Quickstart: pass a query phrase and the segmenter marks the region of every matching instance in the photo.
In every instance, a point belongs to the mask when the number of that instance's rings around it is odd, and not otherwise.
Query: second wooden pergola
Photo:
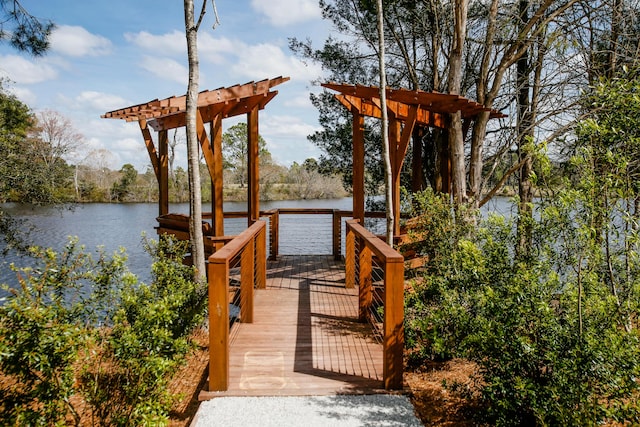
[[[400,176],[411,138],[417,126],[447,129],[450,114],[460,111],[463,122],[463,129],[469,129],[472,122],[483,112],[487,112],[490,118],[506,117],[503,113],[487,108],[462,96],[416,90],[386,88],[386,107],[389,119],[389,135],[390,155],[392,170],[393,203],[394,212],[400,212]],[[353,114],[353,217],[363,222],[365,210],[365,192],[364,183],[365,172],[364,117],[383,118],[379,87],[330,83],[326,83],[321,86],[337,92],[335,98]],[[422,166],[420,162],[422,156],[420,144],[414,144],[413,178],[420,179]],[[445,155],[441,160],[444,169],[445,189],[449,188],[450,176],[450,159]],[[395,215],[394,235],[400,235],[399,215]],[[414,182],[414,189],[420,185]]]

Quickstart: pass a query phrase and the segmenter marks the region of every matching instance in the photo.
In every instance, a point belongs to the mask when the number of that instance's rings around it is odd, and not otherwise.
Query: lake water
[[[122,247],[126,248],[129,269],[145,282],[149,279],[150,258],[143,249],[142,236],[143,232],[150,238],[157,239],[155,228],[158,208],[156,203],[132,203],[130,204],[83,204],[70,207],[38,207],[15,204],[2,204],[2,209],[17,219],[26,220],[25,226],[33,228],[30,241],[44,247],[51,247],[57,250],[63,248],[70,236],[76,236],[89,252],[97,253],[97,247],[103,247],[107,253],[112,253]],[[321,218],[310,215],[286,215],[281,216],[280,254],[331,254],[331,217]],[[325,208],[351,210],[352,198],[330,200],[302,200],[270,202],[261,202],[261,209],[266,210],[274,208]],[[28,263],[28,259],[22,258],[14,254],[10,254],[0,259],[0,283],[15,283],[15,274],[8,266],[12,263],[20,267]],[[225,219],[225,235],[236,235],[247,226],[247,219]],[[246,211],[246,202],[229,202],[224,205],[225,212]],[[170,206],[170,213],[188,213],[189,209],[188,204],[176,204]],[[321,234],[329,233],[327,238],[320,236],[310,239],[300,239],[301,234],[314,230]]]
[[[149,281],[150,258],[144,251],[142,241],[142,233],[153,239],[157,238],[155,230],[158,208],[156,203],[134,203],[130,204],[84,204],[71,207],[37,207],[14,204],[2,204],[2,208],[15,218],[26,220],[29,225],[34,227],[31,236],[33,243],[58,250],[62,249],[70,236],[77,236],[81,244],[90,252],[97,254],[97,248],[102,246],[107,253],[112,253],[122,247],[126,248],[129,269],[143,281]],[[303,215],[280,215],[280,254],[331,254],[331,234],[332,220],[330,216]],[[265,210],[275,208],[323,208],[352,210],[352,198],[342,198],[330,200],[298,200],[267,202],[261,202],[260,209]],[[10,262],[23,267],[29,261],[11,254],[0,259],[0,283],[16,283],[15,274],[9,268]],[[247,226],[247,220],[243,219],[225,219],[225,235],[236,235]],[[485,211],[496,211],[508,215],[512,206],[508,199],[497,198],[485,207]],[[228,202],[224,206],[225,212],[246,211],[246,202]],[[177,204],[170,207],[170,212],[179,213],[188,213],[188,204]]]

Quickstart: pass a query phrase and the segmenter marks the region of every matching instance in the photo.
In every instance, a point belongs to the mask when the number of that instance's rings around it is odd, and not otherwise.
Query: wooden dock
[[[358,322],[358,288],[345,289],[345,268],[343,262],[337,261],[331,256],[280,256],[277,261],[268,262],[266,288],[255,291],[253,323],[235,323],[230,330],[229,377],[229,390],[213,392],[203,391],[200,395],[201,400],[224,396],[328,395],[336,394],[384,392],[383,377],[383,346],[375,337],[370,325]]]

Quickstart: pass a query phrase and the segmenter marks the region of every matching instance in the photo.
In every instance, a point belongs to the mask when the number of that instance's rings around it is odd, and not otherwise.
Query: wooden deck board
[[[332,256],[281,256],[278,261],[269,261],[267,275],[267,289],[256,290],[255,299],[254,324],[235,323],[231,332],[229,388],[226,392],[200,392],[201,400],[223,396],[313,395],[383,392],[382,369],[382,345],[374,340],[370,325],[358,323],[358,290],[344,288],[344,264],[333,260]]]

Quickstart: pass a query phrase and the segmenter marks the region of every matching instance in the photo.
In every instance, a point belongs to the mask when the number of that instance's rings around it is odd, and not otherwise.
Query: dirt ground
[[[474,409],[467,400],[457,396],[446,388],[443,384],[470,384],[470,377],[474,368],[472,364],[461,360],[455,360],[441,363],[434,363],[422,368],[419,372],[405,372],[405,384],[418,416],[425,426],[441,426],[448,427],[473,425],[470,415]],[[170,386],[173,393],[178,393],[181,397],[170,413],[170,427],[188,427],[194,417],[199,405],[198,398],[199,391],[205,386],[207,377],[208,350],[206,342],[206,336],[197,336],[198,347],[188,359],[186,363],[175,376]]]

